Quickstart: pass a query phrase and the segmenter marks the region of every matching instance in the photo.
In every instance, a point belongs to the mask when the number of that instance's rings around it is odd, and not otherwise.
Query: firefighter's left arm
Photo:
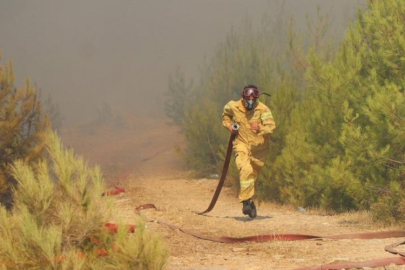
[[[258,135],[265,135],[273,133],[273,132],[276,127],[276,125],[272,114],[270,110],[271,109],[265,108],[261,113],[261,117],[260,115],[261,121],[259,125],[260,129]]]

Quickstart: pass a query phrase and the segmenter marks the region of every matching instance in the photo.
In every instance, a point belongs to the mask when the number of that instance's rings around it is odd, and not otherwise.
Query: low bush
[[[103,226],[108,222],[114,209],[113,199],[101,196],[105,189],[105,185],[99,167],[89,168],[83,159],[76,157],[73,151],[64,149],[57,134],[51,132],[47,135],[46,142],[47,152],[44,159],[31,165],[21,160],[13,163],[12,172],[18,184],[18,189],[13,190],[15,203],[12,211],[7,211],[4,207],[0,207],[0,267],[14,269],[161,269],[164,265],[167,258],[167,252],[159,238],[152,233],[147,231],[143,223],[137,224],[134,234],[129,234],[125,226],[120,226],[116,235]]]

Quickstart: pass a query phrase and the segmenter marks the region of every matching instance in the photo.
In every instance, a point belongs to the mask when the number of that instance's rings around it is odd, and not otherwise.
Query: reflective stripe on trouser
[[[251,179],[243,180],[241,178],[240,183],[240,191],[239,198],[241,202],[245,200],[247,200],[253,197],[255,189],[254,184],[255,186],[255,179]]]
[[[245,151],[237,151],[235,161],[237,168],[239,169],[240,187],[239,199],[241,202],[250,199],[254,196],[255,190],[255,183],[259,173],[261,169],[264,165],[264,161],[253,157]],[[265,158],[260,154],[260,159]]]

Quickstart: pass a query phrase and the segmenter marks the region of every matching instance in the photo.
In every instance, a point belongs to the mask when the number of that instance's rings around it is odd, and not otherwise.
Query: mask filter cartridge
[[[245,100],[245,108],[249,110],[253,109],[255,102],[255,100]]]

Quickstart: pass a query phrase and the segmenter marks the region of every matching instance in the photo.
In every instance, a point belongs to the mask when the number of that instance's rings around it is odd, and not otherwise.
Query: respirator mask
[[[248,87],[250,88],[245,88],[243,91],[242,96],[244,100],[244,105],[247,110],[251,110],[254,108],[256,101],[260,94],[259,90],[256,88]],[[253,99],[250,99],[250,96],[253,96]]]

